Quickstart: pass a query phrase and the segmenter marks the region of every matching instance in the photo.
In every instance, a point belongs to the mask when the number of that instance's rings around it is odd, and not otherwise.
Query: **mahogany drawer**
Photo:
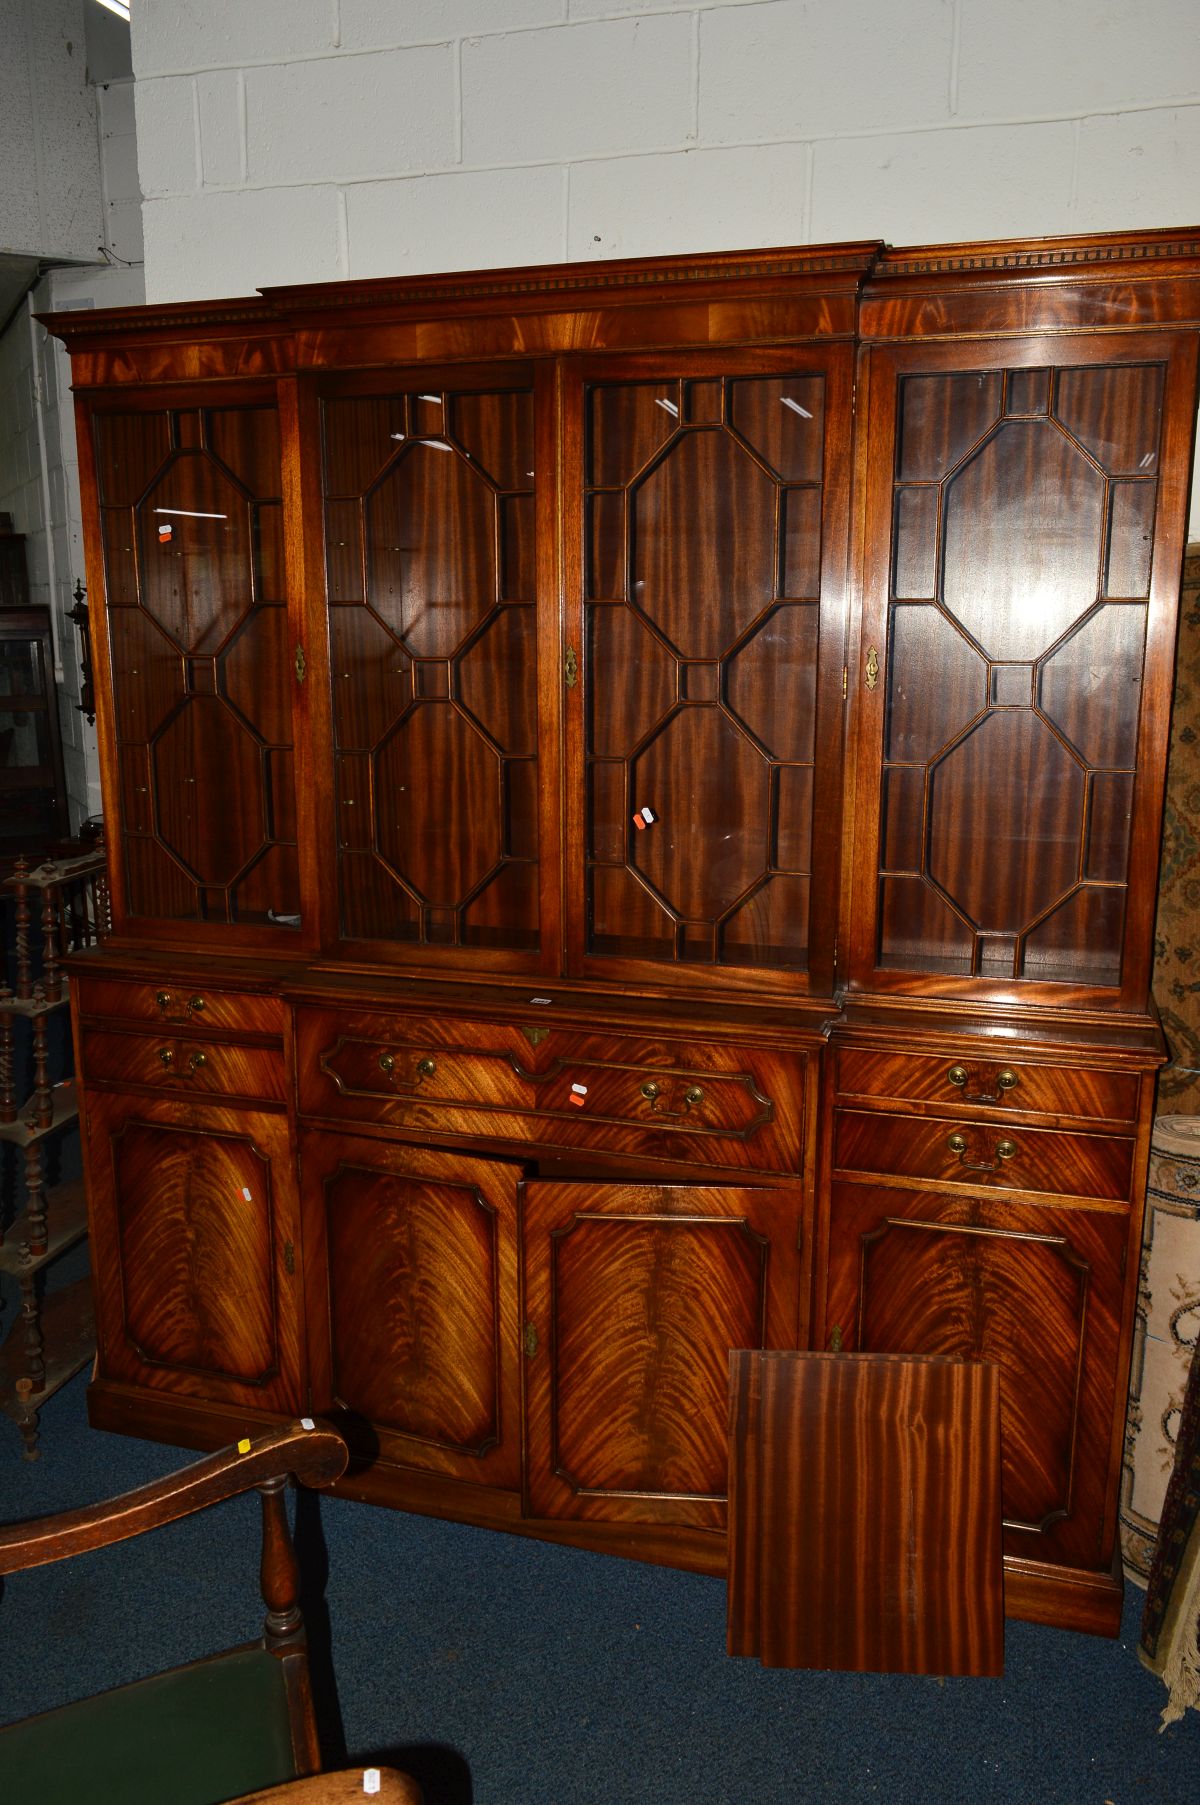
[[[991,1057],[984,1059],[971,1050],[940,1056],[841,1047],[836,1051],[836,1089],[841,1099],[857,1096],[933,1103],[954,1112],[975,1107],[1001,1108],[1009,1112],[1067,1116],[1134,1124],[1138,1110],[1139,1078],[1130,1074]]]
[[[1130,1194],[1135,1143],[1132,1137],[1098,1135],[991,1122],[899,1116],[847,1109],[834,1110],[834,1166],[840,1173],[852,1172],[1103,1199],[1128,1201]]]
[[[286,1074],[281,1049],[171,1034],[169,1028],[153,1035],[104,1030],[85,1026],[82,1035],[82,1063],[85,1082],[168,1092],[181,1095],[234,1097],[281,1103],[286,1102]]]
[[[168,1029],[239,1031],[251,1034],[283,1034],[285,1010],[279,997],[260,993],[217,990],[205,986],[84,977],[75,979],[80,1013],[84,1019],[126,1020],[159,1024]]]
[[[296,1018],[300,1108],[305,1114],[458,1135],[794,1174],[802,1168],[805,1056],[706,1042],[618,1036],[499,1023],[343,1014],[333,1010],[300,1010]]]

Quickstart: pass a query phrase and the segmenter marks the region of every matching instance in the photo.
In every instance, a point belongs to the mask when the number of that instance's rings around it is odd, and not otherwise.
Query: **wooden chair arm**
[[[186,1516],[267,1482],[291,1475],[307,1486],[329,1485],[345,1471],[349,1452],[340,1435],[322,1423],[310,1429],[296,1423],[252,1438],[245,1453],[236,1444],[199,1460],[180,1471],[102,1503],[0,1528],[0,1574],[18,1572],[122,1541]]]

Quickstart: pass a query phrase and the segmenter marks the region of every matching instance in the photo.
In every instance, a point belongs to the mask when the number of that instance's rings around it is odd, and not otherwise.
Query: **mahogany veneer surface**
[[[994,1676],[1003,1673],[1003,1593],[1000,1541],[1000,1440],[998,1375],[990,1364],[889,1356],[794,1354],[734,1350],[730,1356],[730,1545],[728,1587],[728,1646],[730,1654],[757,1655],[764,1666]]]

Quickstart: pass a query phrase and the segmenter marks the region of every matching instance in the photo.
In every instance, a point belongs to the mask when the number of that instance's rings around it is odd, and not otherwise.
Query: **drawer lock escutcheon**
[[[964,1168],[977,1171],[990,1172],[998,1171],[1003,1163],[1014,1158],[1018,1150],[1015,1140],[1005,1138],[996,1142],[992,1150],[993,1159],[981,1161],[965,1157],[970,1149],[966,1135],[956,1130],[947,1139],[947,1148],[957,1157]]]

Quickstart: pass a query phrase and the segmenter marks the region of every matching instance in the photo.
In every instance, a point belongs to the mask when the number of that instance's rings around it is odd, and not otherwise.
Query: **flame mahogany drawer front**
[[[839,1108],[834,1113],[834,1164],[837,1171],[895,1176],[1117,1201],[1129,1201],[1135,1144],[1132,1138],[1076,1133],[989,1121],[905,1117]]]
[[[281,1050],[172,1033],[170,1027],[152,1035],[102,1030],[84,1026],[81,1047],[84,1079],[89,1083],[121,1085],[196,1097],[204,1096],[237,1097],[284,1104],[286,1100],[286,1074]]]
[[[1133,1075],[1082,1068],[1034,1064],[995,1056],[984,1059],[973,1051],[939,1056],[881,1052],[842,1047],[836,1052],[836,1086],[842,1101],[857,1096],[933,1103],[956,1113],[961,1109],[996,1108],[1011,1113],[1045,1114],[1133,1124],[1137,1113],[1140,1080]]]
[[[259,993],[219,991],[203,985],[134,982],[78,977],[74,981],[78,991],[80,1013],[85,1020],[125,1020],[162,1025],[164,1029],[202,1032],[207,1029],[282,1036],[286,1013],[279,997]]]
[[[309,1115],[397,1125],[404,1128],[696,1162],[729,1168],[798,1173],[802,1161],[805,1069],[804,1054],[779,1055],[762,1049],[646,1036],[636,1039],[543,1026],[359,1015],[327,1010],[300,1010],[296,1018],[301,1112]]]

